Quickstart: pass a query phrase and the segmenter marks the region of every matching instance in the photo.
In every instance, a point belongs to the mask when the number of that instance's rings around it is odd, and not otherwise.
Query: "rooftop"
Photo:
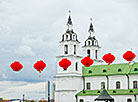
[[[138,89],[114,89],[110,90],[108,90],[106,91],[110,94],[108,95],[134,95],[138,94]],[[102,94],[100,93],[104,90],[84,90],[80,92],[75,96],[86,96],[97,95],[95,96]]]
[[[106,65],[96,65],[88,67],[83,67],[82,72],[84,77],[95,76],[105,76],[109,75],[107,76],[118,75],[124,75],[129,74],[130,75],[134,74],[138,74],[138,61],[136,64],[136,62],[130,66],[132,67],[130,68],[129,69],[129,64],[128,63],[116,64],[111,64],[110,66]]]

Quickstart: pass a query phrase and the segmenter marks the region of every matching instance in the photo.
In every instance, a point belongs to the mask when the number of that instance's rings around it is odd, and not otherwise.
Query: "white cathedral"
[[[90,27],[88,31],[89,35],[85,42],[83,48],[82,46],[83,55],[82,53],[83,57],[79,52],[81,51],[80,47],[80,43],[78,39],[76,34],[73,29],[73,25],[70,14],[67,23],[67,31],[62,35],[62,39],[60,42],[60,53],[58,57],[57,55],[57,73],[55,78],[56,78],[55,98],[55,102],[95,102],[95,100],[101,93],[103,89],[106,89],[109,94],[113,99],[114,97],[114,102],[138,102],[138,63],[135,62],[131,64],[131,69],[129,69],[129,64],[125,63],[119,64],[114,64],[110,65],[110,72],[108,69],[108,65],[105,65],[101,63],[104,61],[100,60],[101,59],[100,52],[101,47],[99,46],[98,41],[95,36],[94,33],[93,24],[92,26],[92,21],[91,19],[90,26]],[[89,67],[84,67],[81,63],[81,59],[85,57],[86,56],[90,56],[94,61],[94,65],[93,65]],[[58,64],[63,58],[68,58],[71,62],[72,63],[67,70],[63,70]]]

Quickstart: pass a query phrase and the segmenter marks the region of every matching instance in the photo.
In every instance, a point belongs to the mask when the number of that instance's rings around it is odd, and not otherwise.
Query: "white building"
[[[96,38],[94,34],[94,30],[93,28],[92,21],[91,20],[89,31],[89,36],[84,45],[82,48],[83,52],[83,57],[79,53],[80,49],[80,43],[77,38],[77,34],[76,34],[73,29],[73,25],[70,14],[68,20],[67,25],[68,27],[66,32],[62,35],[62,39],[60,42],[60,54],[57,58],[57,66],[56,83],[55,98],[55,102],[94,102],[94,101],[100,94],[104,88],[108,90],[107,91],[115,100],[115,102],[138,102],[138,84],[137,86],[138,78],[138,63],[135,63],[131,65],[131,69],[129,69],[129,65],[124,63],[122,64],[116,64],[110,65],[110,72],[108,69],[109,66],[101,64],[102,60],[100,60],[100,47]],[[80,62],[82,58],[86,56],[90,56],[95,62],[95,65],[88,68],[87,67],[83,67]],[[68,58],[72,63],[70,67],[66,70],[64,70],[58,65],[59,61],[63,59],[64,58]]]
[[[46,84],[45,89],[46,87],[45,92],[46,90],[45,95],[45,100],[48,100],[48,96],[50,100],[54,100],[55,98],[55,82],[50,80],[51,81],[48,81],[44,84]]]

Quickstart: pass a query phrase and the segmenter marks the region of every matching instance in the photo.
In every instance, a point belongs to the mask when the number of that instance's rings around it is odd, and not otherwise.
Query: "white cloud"
[[[65,32],[66,28],[66,24],[68,16],[68,10],[72,11],[71,15],[73,22],[73,27],[78,36],[79,41],[81,41],[81,45],[83,45],[85,40],[88,36],[89,18],[92,17],[93,21],[94,28],[96,32],[95,34],[102,48],[102,54],[110,52],[114,54],[117,58],[115,62],[127,62],[122,59],[122,55],[127,49],[133,48],[134,53],[138,54],[138,39],[137,41],[138,36],[137,32],[138,32],[138,0],[87,0],[88,1],[82,0],[38,0],[0,0],[0,49],[0,65],[1,67],[0,74],[4,77],[0,80],[5,80],[7,79],[12,80],[41,81],[36,78],[38,78],[38,74],[32,70],[32,64],[35,60],[40,59],[45,59],[49,67],[44,71],[44,75],[50,79],[56,72],[56,55],[59,55],[58,51],[59,45],[58,41],[61,40],[61,35]],[[9,69],[9,62],[16,59],[22,61],[25,67],[20,74],[11,73]],[[12,83],[8,83],[6,84],[0,84],[0,88],[3,87],[7,90],[0,94],[0,96],[4,96],[7,97],[11,95],[10,92],[13,90],[16,94],[16,91],[20,93],[14,95],[18,97],[21,94],[17,88],[13,88],[13,86],[8,86]],[[134,60],[138,61],[138,57]],[[14,85],[18,87],[18,84]],[[2,73],[7,73],[3,75]],[[8,77],[6,79],[5,75]],[[45,80],[45,78],[42,79]]]
[[[3,79],[6,79],[7,78],[6,74],[3,73],[2,76]]]
[[[0,82],[1,87],[0,85],[0,88],[1,92],[0,90],[0,96],[3,96],[4,100],[5,99],[9,98],[7,99],[18,98],[22,98],[22,96],[24,93],[26,98],[35,99],[40,99],[45,97],[45,82],[35,83],[20,82],[16,81],[15,82],[13,81],[4,81]],[[4,87],[5,85],[6,87],[6,88]]]
[[[24,45],[20,45],[22,46],[18,46],[20,47],[14,50],[15,53],[20,55],[23,56],[34,56],[35,54],[35,52],[33,52],[31,47]]]

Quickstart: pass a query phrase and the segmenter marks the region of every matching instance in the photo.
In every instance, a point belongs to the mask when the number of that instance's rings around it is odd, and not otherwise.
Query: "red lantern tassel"
[[[129,62],[129,69],[131,69],[131,64],[130,66],[131,62]]]
[[[41,75],[41,71],[39,71],[39,75],[40,73],[39,77],[40,79]]]
[[[110,63],[108,63],[108,71],[110,71]]]

